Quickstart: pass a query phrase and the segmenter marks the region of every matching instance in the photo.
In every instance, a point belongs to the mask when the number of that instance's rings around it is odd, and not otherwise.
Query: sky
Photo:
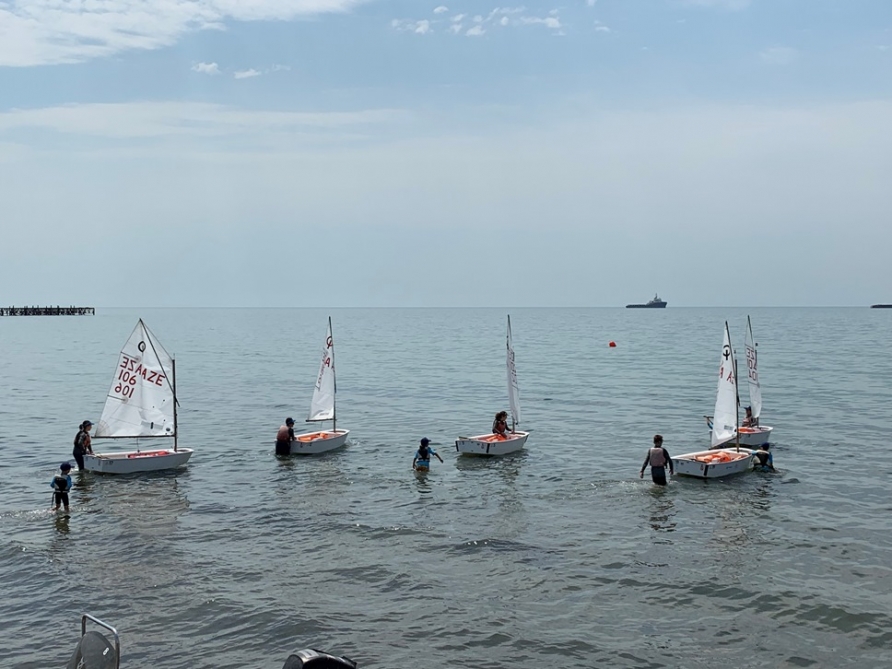
[[[377,0],[0,0],[0,303],[144,307],[620,306],[659,295],[673,306],[856,306],[892,300],[892,1],[872,0],[532,0],[524,4]]]

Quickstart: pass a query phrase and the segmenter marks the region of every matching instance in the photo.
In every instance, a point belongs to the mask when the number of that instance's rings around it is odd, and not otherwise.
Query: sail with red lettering
[[[747,361],[749,393],[753,419],[758,419],[761,413],[762,403],[761,389],[759,380],[758,369],[757,351],[753,335],[750,319],[748,315],[745,348]]]
[[[132,333],[121,351],[105,406],[95,432],[95,437],[175,437],[175,395],[172,383],[173,360],[140,318]]]
[[[331,320],[329,317],[327,334],[321,357],[320,367],[312,399],[307,422],[335,420],[335,404],[336,386],[334,353]]]
[[[713,419],[713,427],[711,437],[711,445],[716,446],[734,438],[738,427],[737,398],[737,378],[734,354],[731,347],[729,329],[726,321],[721,357],[717,393]]]

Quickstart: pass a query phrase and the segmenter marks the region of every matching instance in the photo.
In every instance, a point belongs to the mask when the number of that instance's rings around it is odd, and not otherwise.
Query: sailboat
[[[747,322],[747,329],[745,346],[748,372],[748,381],[750,402],[754,425],[750,426],[740,426],[739,431],[741,444],[757,447],[769,442],[770,435],[773,430],[773,427],[758,425],[762,407],[762,399],[758,371],[758,355],[752,331],[751,322],[748,315]]]
[[[676,474],[705,478],[719,478],[741,473],[753,468],[753,452],[740,446],[738,439],[739,429],[737,367],[730,340],[729,325],[725,321],[725,326],[713,423],[710,450],[696,452],[679,455],[672,458]]]
[[[177,410],[175,361],[140,319],[121,351],[103,411],[93,439],[136,439],[136,450],[84,454],[84,464],[87,471],[114,474],[123,474],[170,469],[185,465],[194,450],[178,448]],[[165,439],[174,441],[172,448],[139,449],[141,440]]]
[[[461,454],[492,455],[503,455],[521,450],[524,446],[528,437],[529,433],[516,430],[516,426],[520,423],[520,416],[519,393],[512,340],[511,323],[509,314],[507,330],[507,350],[506,361],[508,396],[511,416],[511,431],[505,436],[492,433],[473,437],[460,437],[455,441],[457,451]]]
[[[318,454],[341,448],[346,442],[350,430],[337,430],[336,425],[336,383],[335,362],[331,318],[329,318],[328,329],[309,413],[306,422],[332,421],[332,429],[301,434],[296,436],[295,441],[291,442],[291,454]]]
[[[758,425],[762,407],[762,399],[758,371],[758,352],[755,344],[750,319],[748,315],[745,347],[748,375],[748,384],[751,410],[755,425],[739,427],[740,444],[749,447],[757,447],[769,442],[770,437],[773,427]],[[711,432],[713,428],[712,417],[707,416],[707,422]]]

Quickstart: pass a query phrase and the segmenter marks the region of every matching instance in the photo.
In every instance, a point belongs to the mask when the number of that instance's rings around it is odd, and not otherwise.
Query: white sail
[[[738,415],[737,410],[737,387],[736,368],[733,351],[731,347],[728,326],[726,321],[721,357],[716,401],[714,411],[711,445],[715,446],[734,438],[737,428]]]
[[[121,352],[104,408],[95,433],[95,437],[175,437],[175,394],[170,375],[173,367],[172,358],[140,319]]]
[[[748,318],[745,346],[748,372],[748,376],[750,403],[753,417],[757,420],[761,414],[762,402],[761,391],[758,374],[758,369],[757,352],[752,331],[750,319]]]
[[[329,318],[328,330],[322,353],[321,361],[307,422],[333,420],[335,419],[335,395],[336,391],[335,368],[331,320]]]
[[[512,421],[512,428],[520,423],[519,389],[517,379],[511,329],[510,316],[508,316],[507,343],[507,357],[506,361],[507,369],[507,375],[508,395]]]

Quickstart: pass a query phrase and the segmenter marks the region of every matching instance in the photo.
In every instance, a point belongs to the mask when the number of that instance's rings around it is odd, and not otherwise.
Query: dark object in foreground
[[[283,668],[286,669],[356,669],[358,665],[353,661],[345,657],[336,657],[321,651],[313,649],[306,649],[299,652],[288,657]]]
[[[54,315],[58,316],[87,315],[95,315],[95,308],[91,307],[82,307],[72,306],[66,307],[56,306],[38,307],[40,306],[19,307],[11,306],[9,307],[0,307],[0,316],[47,316]]]
[[[116,629],[104,622],[85,613],[81,620],[82,636],[72,656],[67,664],[65,669],[120,669],[120,642]],[[289,656],[286,661],[283,669],[357,669],[357,663],[347,657],[338,657],[313,649],[305,649]],[[103,634],[97,631],[85,631],[88,620],[111,634],[113,642],[108,640]]]
[[[667,302],[660,299],[656,293],[654,298],[645,304],[632,304],[626,305],[626,308],[664,308],[667,306]]]

